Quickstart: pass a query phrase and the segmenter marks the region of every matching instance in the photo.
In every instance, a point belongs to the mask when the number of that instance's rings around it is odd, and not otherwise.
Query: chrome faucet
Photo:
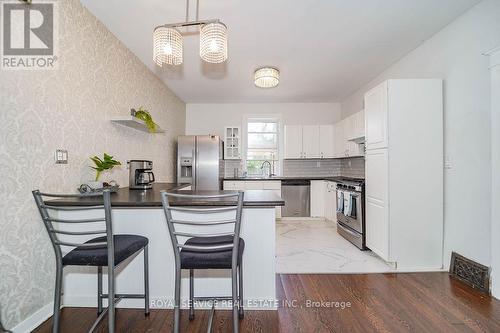
[[[269,173],[268,177],[274,176],[272,164],[268,161],[267,160],[263,162],[261,166],[261,170],[264,170],[264,168],[266,164],[269,165]]]

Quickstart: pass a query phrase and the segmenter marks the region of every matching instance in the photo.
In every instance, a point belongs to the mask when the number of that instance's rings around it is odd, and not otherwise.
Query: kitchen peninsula
[[[225,193],[229,191],[191,191],[189,185],[184,185],[165,183],[155,183],[151,190],[130,190],[124,187],[111,195],[112,204],[113,230],[114,234],[135,234],[147,237],[149,241],[150,298],[152,308],[172,308],[174,289],[174,260],[171,242],[162,205],[160,192],[164,190],[174,193],[179,192],[186,194],[212,194]],[[266,191],[250,190],[245,192],[241,231],[241,236],[245,241],[245,248],[243,260],[244,274],[244,296],[248,310],[270,308],[275,308],[276,293],[275,288],[275,206],[284,206],[284,201],[275,193]],[[82,267],[72,266],[65,269],[63,284],[64,288],[63,306],[84,307],[96,307],[97,284],[95,267]],[[198,296],[231,295],[230,270],[205,270],[195,274],[195,288]],[[119,269],[116,279],[117,292],[142,293],[143,256],[139,255],[131,259],[130,263]],[[200,205],[205,206],[223,206],[232,203],[225,200],[187,201],[186,200],[171,201],[171,205],[184,206]],[[70,198],[52,202],[62,206],[73,207],[96,205],[96,198],[75,199]],[[183,278],[181,295],[183,308],[187,307],[188,293],[188,273],[183,271]],[[143,307],[143,299],[123,299],[117,307],[138,308]],[[64,217],[79,218],[92,218],[90,211],[63,211]],[[229,212],[221,212],[219,217],[224,220]]]

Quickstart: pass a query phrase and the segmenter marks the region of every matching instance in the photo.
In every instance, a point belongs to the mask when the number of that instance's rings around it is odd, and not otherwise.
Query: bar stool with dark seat
[[[115,305],[124,298],[145,298],[145,315],[149,314],[148,249],[148,239],[142,236],[121,234],[113,235],[112,228],[111,205],[110,193],[108,189],[102,193],[80,195],[76,194],[47,194],[36,190],[32,192],[53,246],[56,258],[56,277],[54,301],[53,332],[59,332],[59,325],[63,268],[70,265],[83,266],[97,266],[98,306],[98,317],[89,332],[93,331],[108,312],[108,332],[115,332]],[[115,294],[115,268],[127,259],[142,250],[144,254],[144,294]],[[65,206],[57,199],[83,198],[88,199],[90,196],[96,205],[71,207]],[[108,280],[108,294],[103,294],[102,287],[102,266],[107,266]],[[69,212],[84,212],[92,217],[79,218],[66,218]],[[108,298],[108,307],[103,311],[103,298]],[[63,256],[62,246],[73,249]],[[48,201],[43,198],[46,197],[52,199]]]
[[[168,227],[173,247],[175,260],[175,288],[174,321],[174,332],[178,333],[180,324],[180,309],[181,269],[189,269],[189,299],[189,319],[194,320],[194,301],[212,301],[212,308],[208,325],[208,332],[211,332],[216,300],[231,300],[233,309],[233,332],[238,332],[239,319],[243,318],[243,267],[242,259],[245,243],[240,234],[243,200],[244,196],[243,192],[218,195],[196,195],[168,193],[164,191],[161,194]],[[230,297],[194,297],[194,269],[231,269],[232,293]],[[220,201],[224,201],[224,206],[214,207],[209,205],[205,207],[188,207],[190,202],[203,201]],[[234,217],[220,219],[220,213],[234,212]],[[171,205],[170,201],[174,202],[177,200],[188,203],[188,205]],[[211,233],[207,230],[217,227],[224,232]],[[187,217],[191,214],[201,217],[197,220]]]

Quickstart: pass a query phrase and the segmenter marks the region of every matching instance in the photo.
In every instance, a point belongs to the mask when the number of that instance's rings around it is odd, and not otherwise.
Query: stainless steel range
[[[337,182],[337,232],[343,237],[362,250],[366,250],[365,239],[365,220],[364,213],[365,209],[364,192],[364,179],[344,178]]]

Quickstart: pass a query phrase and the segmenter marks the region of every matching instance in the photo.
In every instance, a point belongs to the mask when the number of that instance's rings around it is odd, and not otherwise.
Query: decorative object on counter
[[[131,115],[139,119],[144,121],[149,130],[150,133],[156,133],[158,125],[154,122],[150,113],[141,106],[139,109],[135,110],[136,109],[131,109]]]
[[[94,162],[95,166],[96,167],[90,167],[95,170],[96,170],[96,174],[95,181],[98,182],[100,174],[104,171],[110,170],[116,166],[122,164],[118,161],[113,159],[113,156],[110,155],[106,153],[103,154],[103,159],[99,158],[98,156],[90,157],[90,159]]]
[[[78,189],[78,191],[82,194],[86,193],[86,194],[103,192],[105,190],[110,190],[110,192],[117,192],[120,186],[118,185],[116,181],[113,180],[109,182],[91,182],[87,184],[82,184]]]
[[[271,67],[263,67],[256,70],[254,74],[254,83],[256,87],[263,88],[274,88],[279,84],[280,74],[279,70],[275,68]]]
[[[161,67],[165,65],[179,65],[183,63],[183,38],[181,32],[177,29],[195,26],[200,26],[200,33],[199,54],[203,61],[216,64],[226,61],[228,57],[227,44],[227,26],[218,19],[204,20],[199,20],[199,0],[196,4],[196,21],[189,21],[189,0],[186,0],[186,15],[185,22],[166,24],[155,27],[153,34],[153,59],[156,64]]]

